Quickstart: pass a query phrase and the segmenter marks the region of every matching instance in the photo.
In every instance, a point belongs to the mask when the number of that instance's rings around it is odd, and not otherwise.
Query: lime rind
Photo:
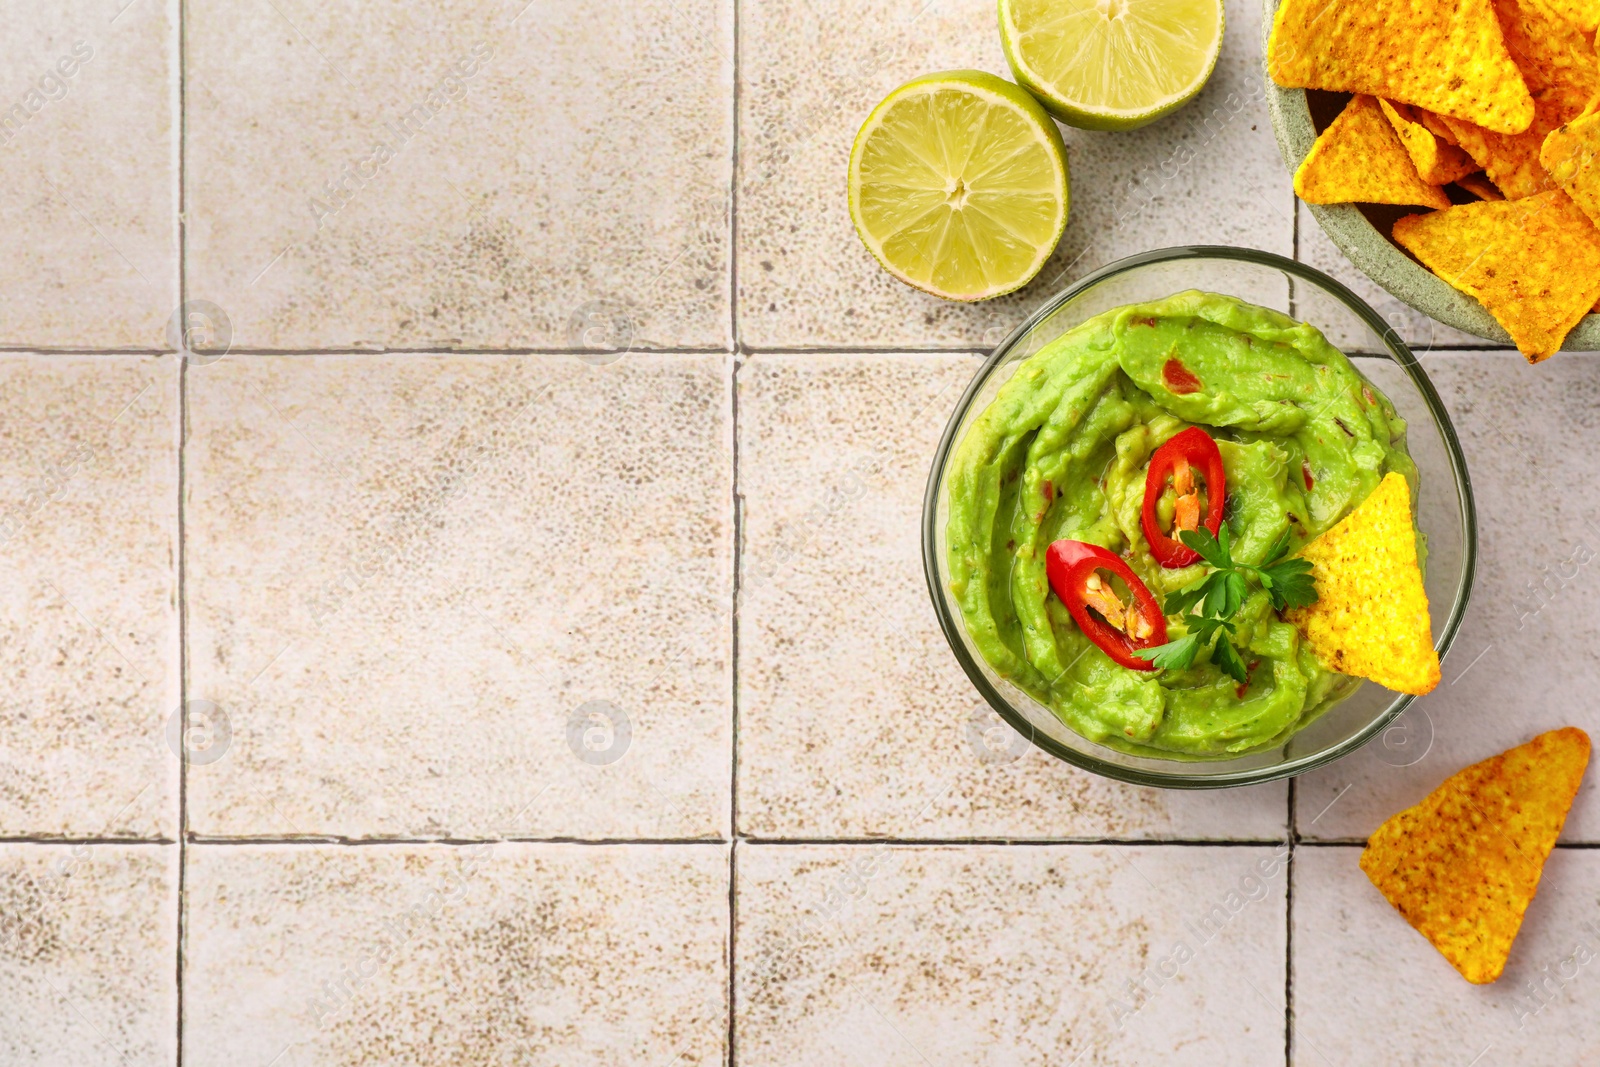
[[[852,220],[863,243],[887,271],[907,284],[947,299],[976,302],[1016,290],[1036,276],[1059,242],[1069,214],[1069,175],[1059,130],[1039,102],[1017,86],[984,71],[962,70],[925,75],[899,87],[881,101],[863,124],[852,149],[849,172],[849,198]]]
[[[1094,130],[1127,130],[1148,124],[1182,107],[1201,91],[1215,69],[1226,25],[1222,0],[997,0],[1002,47],[1017,83],[1034,95],[1054,117],[1071,126]]]

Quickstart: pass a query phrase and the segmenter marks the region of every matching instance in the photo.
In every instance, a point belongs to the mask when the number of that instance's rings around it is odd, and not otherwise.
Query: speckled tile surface
[[[0,267],[0,346],[155,349],[165,345],[166,324],[178,306],[177,131],[177,0],[58,0],[49,4],[6,4],[0,27],[0,153],[7,178],[0,190],[0,228],[5,234]]]
[[[1285,832],[1287,810],[1283,785],[1190,794],[1127,786],[1077,770],[1029,747],[994,749],[985,736],[991,726],[1008,731],[967,681],[938,628],[921,568],[920,517],[928,466],[946,416],[980,363],[975,357],[946,354],[756,355],[740,369],[740,491],[744,507],[740,615],[739,829],[755,837],[1188,837],[1277,839]]]
[[[731,362],[724,356],[635,355],[598,367],[569,356],[233,357],[190,371],[186,501],[191,700],[214,701],[228,721],[228,742],[190,770],[189,826],[201,835],[691,837],[725,834],[729,814],[732,554]]]
[[[883,845],[747,846],[738,854],[736,999],[738,1062],[763,1067],[782,1065],[1050,1064],[1269,1063],[1282,1056],[1285,874],[1275,847],[972,846],[961,850]]]
[[[1356,846],[1299,849],[1294,870],[1293,986],[1295,995],[1293,1064],[1306,1067],[1331,1063],[1472,1064],[1476,1067],[1551,1067],[1600,1061],[1600,979],[1595,972],[1600,953],[1600,912],[1593,889],[1600,872],[1600,854],[1558,847],[1547,863],[1537,897],[1530,906],[1502,978],[1490,986],[1473,986],[1460,977],[1426,940],[1410,928],[1360,871]]]
[[[197,1067],[229,1067],[260,1062],[310,1067],[444,1064],[611,1065],[616,1063],[710,1065],[725,1063],[727,1001],[728,861],[726,845],[616,847],[504,843],[475,846],[251,847],[194,846],[188,851],[189,936],[184,1037],[187,1063]]]
[[[0,671],[7,680],[0,709],[0,836],[177,837],[178,759],[168,742],[168,725],[179,704],[177,587],[178,369],[173,357],[5,355],[0,355],[0,561],[7,579],[0,595]]]
[[[172,1067],[177,1063],[177,994],[174,963],[177,951],[178,849],[177,845],[79,845],[8,844],[0,847],[0,1061],[13,1067]]]
[[[978,305],[951,304],[908,288],[884,273],[854,233],[842,187],[851,146],[861,121],[881,97],[905,80],[932,71],[971,67],[1006,72],[990,0],[896,0],[886,5],[863,5],[847,0],[762,0],[741,7],[738,241],[739,339],[753,348],[856,346],[925,347],[990,347],[1001,341],[1029,310],[1070,282],[1122,255],[1175,244],[1240,244],[1290,255],[1293,248],[1293,201],[1272,135],[1259,74],[1260,5],[1229,0],[1224,50],[1211,82],[1192,105],[1164,120],[1128,134],[1064,130],[1071,170],[1071,214],[1062,245],[1034,282],[1012,295]]]
[[[1596,446],[1600,446],[1599,392],[1591,360],[1562,356],[1531,369],[1516,353],[1440,353],[1422,360],[1448,408],[1466,454],[1479,516],[1480,538],[1476,584],[1465,620],[1443,668],[1441,687],[1411,706],[1397,725],[1352,757],[1300,778],[1297,793],[1297,828],[1305,837],[1361,841],[1388,816],[1419,801],[1450,773],[1556,727],[1575,724],[1600,737],[1600,712],[1592,697],[1600,678],[1600,611],[1595,610],[1600,541],[1595,532],[1596,499],[1589,490]],[[1590,780],[1581,788],[1563,835],[1564,841],[1600,841],[1600,798]]]
[[[1564,355],[1535,368],[1411,313],[1358,274],[1294,202],[1263,103],[1260,5],[1226,0],[1227,34],[1215,77],[1192,106],[1137,132],[1069,131],[1072,219],[1052,263],[1021,293],[979,306],[940,303],[881,273],[850,227],[843,180],[852,138],[873,103],[913,75],[964,66],[1004,73],[992,0],[638,0],[449,0],[426,6],[266,0],[71,0],[0,6],[0,293],[0,669],[0,1066],[339,1067],[355,1064],[747,1065],[1566,1064],[1596,1061],[1594,851],[1558,848],[1501,983],[1469,988],[1366,883],[1353,845],[1456,769],[1560,724],[1600,730],[1591,695],[1600,682],[1594,357]],[[1117,257],[1177,243],[1225,243],[1292,255],[1350,285],[1418,352],[1457,424],[1477,494],[1478,584],[1439,689],[1365,750],[1287,785],[1189,793],[1134,788],[1082,773],[1026,746],[979,701],[941,636],[922,576],[919,511],[936,440],[981,357],[1047,296]],[[1600,844],[1600,801],[1586,784],[1563,836],[1569,847]],[[179,342],[225,348],[179,364]]]
[[[192,0],[188,6],[188,283],[191,296],[214,300],[231,318],[236,346],[305,349],[348,346],[572,348],[599,332],[638,346],[726,347],[729,342],[729,222],[732,110],[732,3],[641,0],[623,6],[462,0],[418,6],[358,6],[295,0]]]

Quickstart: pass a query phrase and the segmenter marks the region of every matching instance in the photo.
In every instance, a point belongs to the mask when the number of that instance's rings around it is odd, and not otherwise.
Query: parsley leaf
[[[1219,636],[1215,647],[1213,659],[1221,669],[1241,685],[1248,684],[1248,668],[1227,636]]]
[[[1168,594],[1163,605],[1164,613],[1169,615],[1182,614],[1204,598],[1215,576],[1211,575],[1200,579],[1181,589]]]
[[[1181,541],[1219,571],[1224,571],[1232,569],[1233,564],[1225,542],[1229,535],[1225,524],[1222,528],[1223,542],[1219,542],[1206,528],[1202,527],[1192,530],[1182,530],[1179,535]]]
[[[1291,539],[1291,531],[1287,527],[1264,556],[1266,567],[1276,563],[1287,554]]]
[[[1315,603],[1319,598],[1311,573],[1311,563],[1301,558],[1291,558],[1257,570],[1263,586],[1271,597],[1274,608],[1281,610],[1287,607],[1305,607]]]
[[[1137,650],[1135,655],[1151,662],[1159,669],[1187,669],[1192,666],[1200,645],[1200,637],[1192,633],[1188,635],[1155,647]]]

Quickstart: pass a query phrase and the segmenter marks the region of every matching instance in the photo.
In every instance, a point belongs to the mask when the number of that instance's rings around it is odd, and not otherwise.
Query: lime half
[[[1215,67],[1224,32],[1223,0],[998,0],[1002,45],[1017,82],[1039,98],[1053,115],[1069,125],[1096,130],[1124,130],[1141,126],[1176,110],[1200,92]]]
[[[1068,170],[1059,131],[1039,103],[1017,86],[985,72],[966,70],[926,75],[893,90],[871,113],[857,135],[850,158],[848,202],[857,233],[882,266],[904,282],[943,298],[972,302],[1003,294],[1021,287],[1041,269],[1061,237],[1068,216]]]

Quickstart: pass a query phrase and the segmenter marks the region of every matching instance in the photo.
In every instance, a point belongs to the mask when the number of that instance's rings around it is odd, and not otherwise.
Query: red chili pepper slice
[[[1173,394],[1186,395],[1199,391],[1204,383],[1179,360],[1168,358],[1163,365],[1162,372],[1163,383]]]
[[[1225,474],[1219,449],[1214,439],[1200,427],[1190,427],[1171,438],[1154,452],[1148,468],[1141,517],[1143,532],[1157,561],[1166,569],[1190,566],[1201,557],[1177,537],[1180,530],[1200,527],[1199,491],[1194,482],[1196,468],[1204,478],[1207,503],[1204,526],[1214,537],[1220,528],[1225,502]],[[1156,512],[1158,502],[1166,489],[1169,479],[1178,497],[1172,532],[1162,530]]]
[[[1166,620],[1153,594],[1121,558],[1102,547],[1081,541],[1059,540],[1051,544],[1046,555],[1046,573],[1051,586],[1087,637],[1118,664],[1132,670],[1155,671],[1154,664],[1135,655],[1136,651],[1167,643]],[[1110,584],[1099,574],[1106,570],[1126,584],[1134,603],[1125,605]]]

